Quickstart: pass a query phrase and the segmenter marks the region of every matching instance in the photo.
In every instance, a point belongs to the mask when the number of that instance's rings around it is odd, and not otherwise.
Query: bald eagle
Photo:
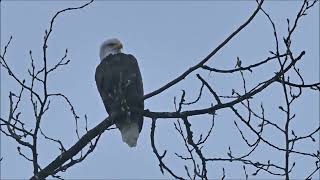
[[[143,119],[142,110],[144,109],[143,94],[143,86],[142,79],[136,58],[130,54],[125,54],[121,52],[122,44],[118,39],[110,39],[103,42],[100,48],[100,63],[96,69],[95,77],[97,88],[104,104],[105,108],[109,115],[117,112],[121,115],[116,116],[115,123],[116,127],[120,130],[123,142],[127,143],[129,147],[135,147],[137,143],[137,140],[141,131],[143,123]],[[137,109],[134,111],[130,111],[130,109]]]

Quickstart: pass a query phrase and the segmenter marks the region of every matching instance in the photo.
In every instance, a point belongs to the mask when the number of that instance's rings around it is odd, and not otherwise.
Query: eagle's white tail
[[[139,127],[137,123],[125,123],[119,128],[121,133],[123,142],[127,143],[129,147],[134,147],[136,146],[139,135]]]

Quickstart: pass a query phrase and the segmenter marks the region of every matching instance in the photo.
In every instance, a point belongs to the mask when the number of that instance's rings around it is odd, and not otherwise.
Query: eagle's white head
[[[117,39],[115,38],[111,38],[113,39],[109,39],[105,41],[104,41],[100,47],[100,57],[101,61],[107,56],[111,54],[116,54],[121,52],[121,50],[123,47],[122,43]]]

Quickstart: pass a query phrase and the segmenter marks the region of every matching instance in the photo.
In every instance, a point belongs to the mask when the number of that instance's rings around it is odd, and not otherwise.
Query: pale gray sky
[[[84,114],[88,116],[89,128],[93,127],[107,116],[94,82],[94,71],[99,62],[99,46],[107,38],[118,37],[124,45],[124,52],[132,54],[137,58],[143,77],[145,92],[148,93],[162,86],[202,59],[250,16],[256,6],[255,1],[152,1],[97,1],[84,9],[68,12],[57,18],[54,27],[54,31],[49,41],[48,61],[51,66],[62,57],[67,47],[71,61],[69,65],[58,70],[49,80],[49,91],[54,92],[62,92],[69,97],[80,117],[81,133],[84,134]],[[116,130],[104,133],[95,151],[81,163],[60,174],[66,179],[105,178],[171,178],[167,173],[163,176],[159,170],[158,161],[152,151],[150,144],[150,119],[145,118],[144,126],[139,138],[137,148],[130,149],[121,140],[120,133]],[[27,75],[27,67],[30,63],[28,53],[32,49],[35,60],[41,63],[44,30],[48,28],[50,18],[59,10],[80,5],[85,1],[2,1],[1,6],[1,51],[11,35],[14,37],[7,53],[7,61],[20,78]],[[274,50],[274,41],[272,29],[266,17],[260,12],[252,23],[248,26],[213,58],[208,65],[229,69],[235,66],[237,56],[241,57],[243,65],[248,65],[270,57],[269,50]],[[319,82],[319,6],[317,5],[301,21],[293,39],[295,53],[305,49],[307,53],[299,66],[308,83]],[[233,122],[237,118],[228,110],[223,110],[218,112],[213,134],[207,142],[205,151],[209,157],[226,157],[229,145],[238,156],[248,151]],[[42,127],[48,135],[62,140],[68,148],[76,142],[74,130],[74,121],[68,107],[60,101],[51,102],[51,108],[43,122]],[[156,144],[160,151],[169,149],[165,161],[182,176],[186,176],[183,165],[185,162],[175,157],[174,152],[185,153],[181,140],[174,128],[172,119],[159,119],[156,134]],[[16,142],[1,134],[1,157],[5,157],[1,163],[1,178],[8,179],[27,178],[32,175],[32,165],[17,154]],[[291,124],[297,135],[302,135],[314,129],[319,123],[319,93],[304,90],[303,95],[294,108],[297,118]],[[201,84],[193,73],[182,82],[157,96],[149,99],[145,103],[145,108],[154,111],[174,111],[173,96],[181,96],[181,90],[186,89],[188,101],[195,99]],[[280,39],[286,35],[286,18],[294,18],[301,5],[302,1],[266,1],[264,6],[276,23]],[[276,108],[284,103],[278,85],[275,84],[264,91],[253,101],[258,111],[262,101],[265,106],[266,117],[277,119],[282,126],[285,116]],[[196,71],[208,80],[220,95],[230,95],[233,88],[242,92],[242,83],[239,73],[234,75],[210,75],[206,72]],[[244,178],[242,164],[225,162],[209,164],[209,178],[220,178],[222,174],[222,166],[225,167],[227,178]],[[1,71],[1,117],[7,117],[10,90],[18,91],[16,83],[8,76],[6,71]],[[253,74],[245,73],[249,88],[269,78],[278,70],[278,65],[276,63],[257,69]],[[39,145],[39,163],[44,167],[56,157],[59,151],[55,144],[46,143],[41,139]],[[284,163],[284,153],[279,153],[264,145],[252,156],[258,160],[265,161],[269,159],[281,165]],[[292,156],[297,163],[291,178],[304,178],[314,167],[314,162],[300,156]],[[210,120],[210,116],[199,116],[191,119],[194,131],[205,132]],[[34,123],[28,97],[22,105],[23,118],[26,124]],[[284,145],[284,138],[269,128],[265,133],[275,144]],[[318,143],[307,142],[303,144],[296,144],[297,149],[313,152],[317,151]],[[205,95],[200,104],[191,108],[209,107],[210,103],[210,95]],[[271,178],[268,174],[261,172],[260,178]],[[248,167],[249,175],[255,171]],[[314,138],[319,142],[319,137]]]

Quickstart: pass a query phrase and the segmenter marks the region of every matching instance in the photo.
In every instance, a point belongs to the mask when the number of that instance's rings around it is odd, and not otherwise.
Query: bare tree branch
[[[251,22],[259,11],[264,1],[265,0],[261,0],[261,1],[256,9],[246,22],[245,22],[240,26],[232,33],[219,45],[206,57],[201,61],[197,64],[193,66],[186,71],[181,75],[168,83],[157,90],[154,91],[144,96],[144,100],[145,100],[162,92],[167,89],[176,84],[182,80],[191,73],[197,69],[200,68],[208,61],[223,47],[235,36]]]

